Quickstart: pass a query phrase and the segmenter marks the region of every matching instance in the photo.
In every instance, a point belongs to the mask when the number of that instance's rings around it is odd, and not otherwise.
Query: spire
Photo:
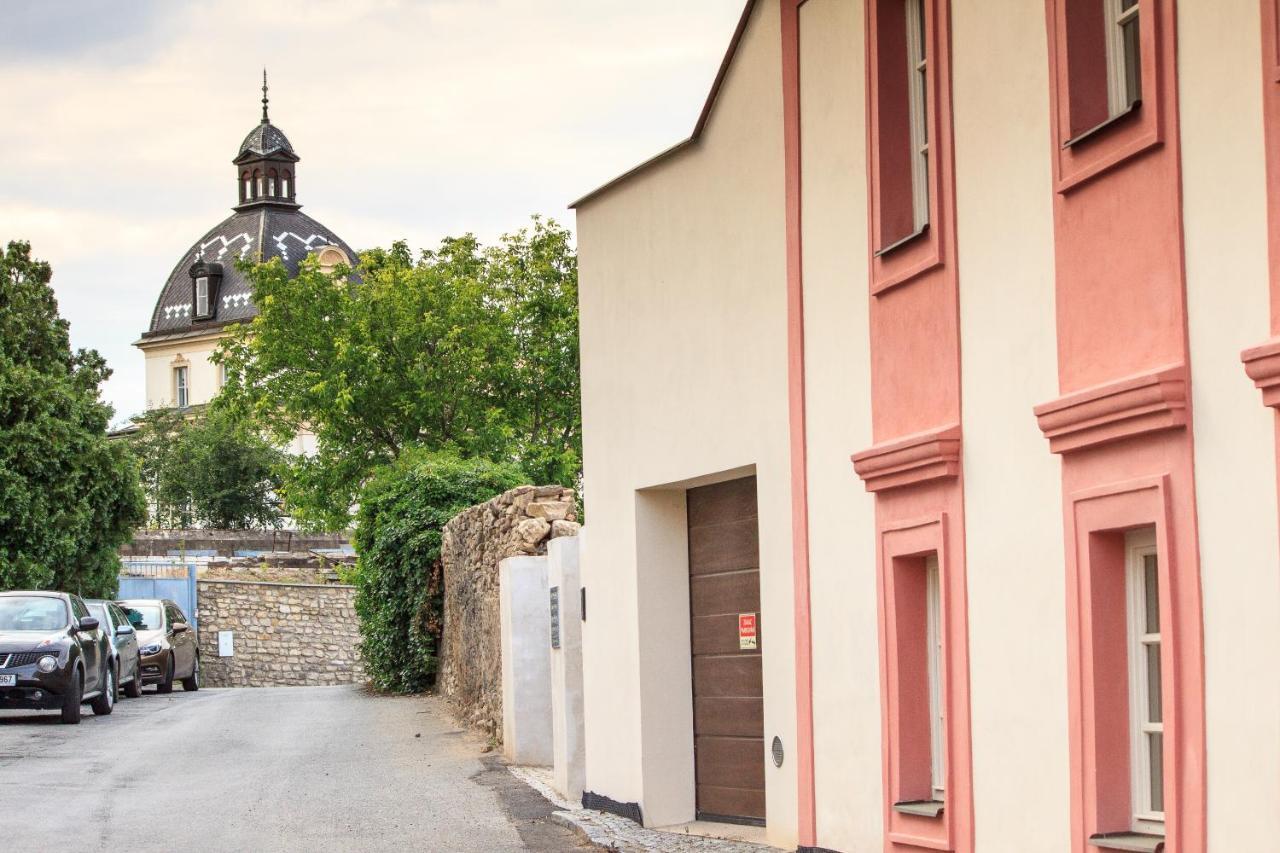
[[[268,111],[268,95],[267,72],[264,66],[263,73],[263,83],[262,90],[263,94],[262,103],[262,115],[261,124],[269,124]]]

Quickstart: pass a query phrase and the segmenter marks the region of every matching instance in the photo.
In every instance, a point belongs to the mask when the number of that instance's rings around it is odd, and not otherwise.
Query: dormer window
[[[207,276],[200,276],[195,281],[195,295],[196,317],[202,319],[208,318],[210,314],[209,291],[209,280]]]

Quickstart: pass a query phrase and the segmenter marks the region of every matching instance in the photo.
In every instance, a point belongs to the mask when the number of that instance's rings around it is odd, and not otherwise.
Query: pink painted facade
[[[777,738],[786,760],[763,754],[768,806],[763,837],[785,849],[908,852],[1148,850],[1193,853],[1280,849],[1280,817],[1249,807],[1280,792],[1280,695],[1270,658],[1280,623],[1280,19],[1277,0],[1229,0],[1213,15],[1187,1],[756,0],[750,3],[694,134],[678,147],[577,201],[582,271],[588,542],[584,573],[613,633],[584,628],[588,791],[638,807],[647,824],[679,824],[694,817],[693,795],[659,788],[653,766],[680,780],[693,759],[669,745],[688,736],[678,715],[646,718],[646,701],[683,702],[678,650],[651,678],[645,650],[669,648],[645,623],[649,600],[680,616],[680,597],[651,589],[650,540],[679,555],[680,530],[646,521],[644,501],[750,470],[759,478],[765,744]],[[633,724],[633,752],[618,748],[605,732]],[[639,294],[662,312],[637,318]],[[761,179],[747,192],[731,176]]]

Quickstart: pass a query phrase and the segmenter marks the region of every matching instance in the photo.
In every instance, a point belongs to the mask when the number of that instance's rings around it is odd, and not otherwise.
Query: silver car
[[[138,698],[141,694],[142,685],[140,652],[136,631],[121,608],[115,602],[100,600],[86,600],[86,605],[93,616],[99,620],[101,628],[111,640],[112,665],[115,669],[117,683],[128,698]]]

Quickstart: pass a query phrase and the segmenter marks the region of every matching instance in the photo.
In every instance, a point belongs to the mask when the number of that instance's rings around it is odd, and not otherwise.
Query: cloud
[[[0,42],[0,114],[10,117],[0,141],[0,241],[24,236],[55,267],[55,285],[77,345],[98,348],[118,372],[107,387],[111,401],[126,414],[143,408],[142,355],[132,348],[175,261],[194,240],[227,215],[237,193],[232,159],[242,138],[258,121],[262,66],[271,70],[271,119],[288,134],[300,157],[297,191],[306,211],[360,249],[405,237],[415,246],[434,246],[442,236],[470,231],[487,241],[523,225],[536,212],[573,225],[566,203],[689,134],[744,0],[542,0],[361,0],[160,2],[156,0],[7,0]]]

